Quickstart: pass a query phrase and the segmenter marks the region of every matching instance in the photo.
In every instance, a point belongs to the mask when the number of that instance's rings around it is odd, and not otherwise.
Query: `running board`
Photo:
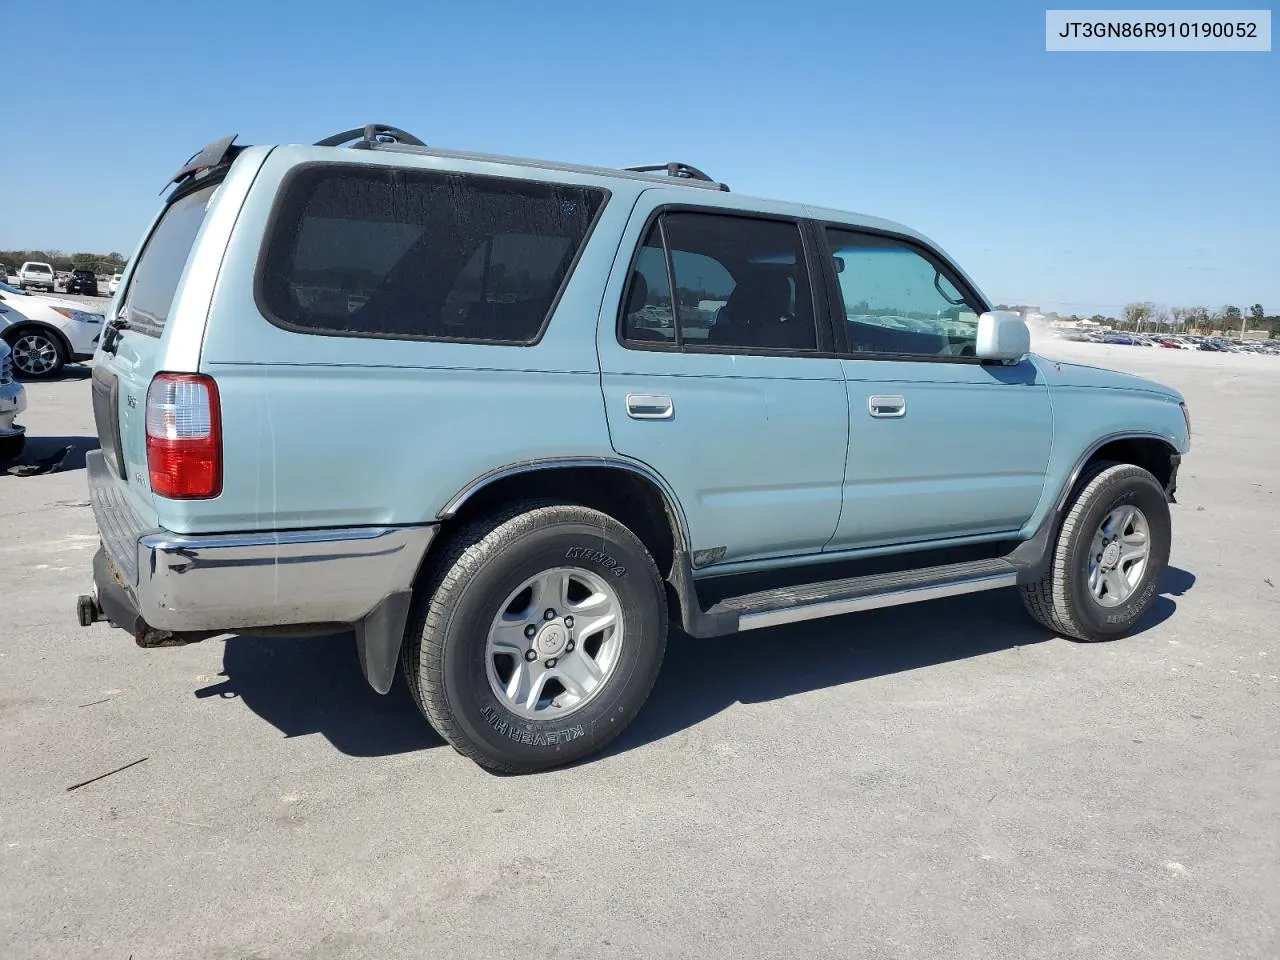
[[[694,635],[713,635],[757,629],[855,612],[1013,586],[1018,582],[1018,567],[1004,559],[988,559],[773,589],[729,598],[717,603],[698,617],[709,630]]]

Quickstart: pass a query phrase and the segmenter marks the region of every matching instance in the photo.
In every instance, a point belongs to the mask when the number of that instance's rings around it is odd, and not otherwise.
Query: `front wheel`
[[[1126,464],[1101,465],[1080,489],[1062,523],[1048,572],[1038,582],[1022,586],[1022,598],[1029,613],[1042,624],[1063,636],[1082,641],[1110,640],[1132,630],[1151,606],[1168,563],[1171,541],[1171,523],[1167,499],[1157,479],[1145,469]]]
[[[403,664],[411,692],[430,723],[458,751],[484,767],[522,774],[571,762],[601,750],[630,723],[648,697],[663,659],[667,630],[666,594],[655,563],[639,538],[609,515],[579,506],[539,502],[520,505],[474,523],[452,535],[421,588],[403,647]]]
[[[57,374],[65,364],[67,359],[63,346],[56,336],[39,329],[20,329],[7,338],[12,351],[12,363],[19,376],[25,379],[47,379]]]

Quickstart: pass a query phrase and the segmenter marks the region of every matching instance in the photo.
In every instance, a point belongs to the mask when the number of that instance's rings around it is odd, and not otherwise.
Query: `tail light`
[[[171,499],[204,499],[219,496],[222,486],[222,450],[219,394],[214,379],[204,375],[161,373],[154,377],[148,390],[146,404],[146,445],[151,488],[154,494]]]

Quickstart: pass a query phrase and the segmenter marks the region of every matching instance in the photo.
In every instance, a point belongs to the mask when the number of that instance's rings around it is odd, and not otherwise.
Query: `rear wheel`
[[[1171,524],[1167,500],[1160,484],[1150,472],[1129,464],[1101,464],[1081,487],[1063,521],[1048,571],[1038,582],[1022,586],[1022,597],[1029,613],[1044,626],[1068,638],[1085,641],[1109,640],[1130,631],[1148,610],[1155,597],[1168,562],[1171,540]]]
[[[25,379],[45,379],[56,375],[66,363],[66,351],[56,335],[40,329],[21,328],[5,336],[12,350],[12,361],[15,371]]]
[[[461,753],[487,768],[514,773],[530,772],[578,760],[603,748],[628,726],[649,695],[665,651],[667,620],[665,591],[653,559],[636,536],[610,516],[588,508],[540,502],[524,504],[476,522],[455,533],[423,585],[403,646],[403,665],[413,697],[434,728]]]

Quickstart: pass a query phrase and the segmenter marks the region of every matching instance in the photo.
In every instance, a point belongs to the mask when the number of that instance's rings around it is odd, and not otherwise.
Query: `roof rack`
[[[574,165],[463,153],[432,148],[430,153],[445,156],[471,157],[540,166],[550,169],[581,170],[605,175],[612,169],[637,174],[649,174],[662,173],[669,177],[690,182],[689,184],[728,192],[730,188],[725,184],[716,182],[704,172],[689,164],[674,162],[618,168],[590,168]],[[350,144],[353,149],[382,149],[395,151],[418,152],[415,148],[426,149],[427,144],[402,129],[384,124],[368,124],[364,126],[340,132],[315,142],[314,146],[338,147]]]
[[[422,147],[427,145],[411,134],[396,127],[384,124],[367,124],[367,125],[338,133],[316,142],[314,146],[329,146],[336,147],[352,142],[352,149],[370,149],[376,144],[392,144],[396,143]]]
[[[626,171],[644,173],[665,172],[666,175],[675,178],[696,180],[711,183],[717,183],[712,178],[702,171],[691,165],[679,162],[671,162],[663,164],[658,164],[623,167]],[[730,187],[720,182],[719,187],[722,191],[728,192]]]

